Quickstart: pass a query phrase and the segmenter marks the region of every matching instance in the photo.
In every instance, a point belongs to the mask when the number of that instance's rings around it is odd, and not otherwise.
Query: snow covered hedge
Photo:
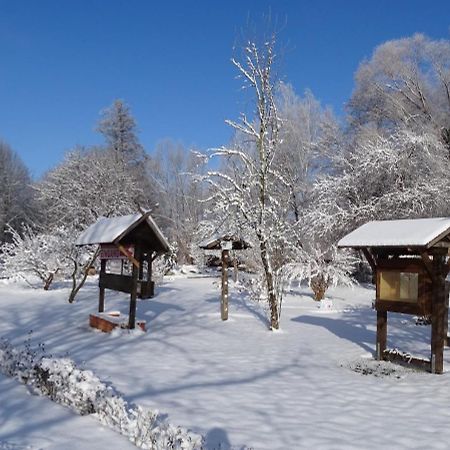
[[[92,371],[79,369],[72,360],[65,358],[55,358],[45,356],[44,349],[33,350],[28,343],[23,349],[14,348],[7,340],[1,339],[0,344],[0,371],[9,376],[17,378],[21,382],[29,386],[38,393],[49,397],[56,402],[69,407],[80,415],[94,414],[101,423],[129,438],[138,448],[156,450],[202,450],[202,441],[201,437],[179,427],[172,426],[157,412],[145,410],[141,407],[128,404],[112,387],[105,384]]]

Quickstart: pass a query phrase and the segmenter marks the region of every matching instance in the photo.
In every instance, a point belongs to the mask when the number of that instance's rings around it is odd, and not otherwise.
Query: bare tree
[[[289,199],[294,220],[298,222],[304,209],[308,206],[309,196],[313,183],[317,175],[328,169],[330,158],[337,150],[342,140],[342,134],[339,126],[330,108],[323,108],[320,103],[313,95],[311,91],[307,90],[302,98],[297,95],[290,84],[279,83],[277,101],[279,108],[279,113],[283,123],[283,127],[280,131],[280,142],[277,154],[278,162],[283,168],[283,175],[288,184],[289,192]]]
[[[203,217],[204,206],[199,201],[202,196],[202,187],[200,183],[196,183],[194,177],[200,173],[202,166],[192,152],[188,151],[182,144],[168,139],[158,143],[157,147],[147,161],[147,175],[149,179],[153,194],[158,200],[159,205],[155,210],[154,216],[159,218],[166,234],[176,248],[177,258],[177,263],[193,263],[200,238],[198,234],[200,223]]]
[[[129,106],[120,99],[116,99],[110,107],[103,110],[101,119],[98,125],[97,129],[105,138],[108,147],[117,158],[129,164],[135,164],[144,160],[145,152],[137,136],[137,129],[135,120],[131,113]]]
[[[279,329],[281,293],[278,274],[283,262],[287,225],[286,221],[288,209],[284,199],[288,187],[277,165],[277,154],[280,144],[281,121],[276,100],[276,92],[277,80],[274,76],[275,50],[275,33],[260,46],[250,41],[245,47],[242,61],[233,58],[232,61],[244,83],[253,95],[254,117],[250,118],[243,112],[239,122],[226,121],[241,137],[233,145],[215,150],[210,156],[221,156],[227,160],[227,171],[209,171],[203,179],[207,181],[211,188],[211,195],[208,200],[213,201],[216,211],[221,211],[224,216],[237,214],[242,231],[249,233],[258,249],[261,272],[263,277],[264,289],[270,311],[270,325],[272,329]]]
[[[371,58],[361,64],[355,76],[356,85],[349,104],[349,109],[353,125],[359,126],[373,123],[376,127],[390,132],[400,127],[415,131],[434,131],[450,150],[450,40],[434,41],[420,33],[411,37],[389,41],[376,48]]]
[[[333,243],[353,229],[369,220],[374,220],[438,216],[450,213],[448,199],[450,194],[447,182],[450,173],[447,161],[445,145],[433,133],[423,134],[402,130],[387,137],[376,133],[360,136],[352,148],[337,155],[335,159],[335,173],[325,174],[319,177],[313,188],[311,206],[306,216],[305,230],[309,230],[324,242]]]
[[[4,142],[0,140],[0,244],[12,236],[5,235],[8,225],[16,229],[20,229],[23,223],[29,223],[36,217],[36,206],[34,202],[34,194],[31,186],[32,182],[28,170],[17,154]]]

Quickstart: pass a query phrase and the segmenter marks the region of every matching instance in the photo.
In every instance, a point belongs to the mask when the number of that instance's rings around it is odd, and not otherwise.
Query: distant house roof
[[[118,243],[142,223],[146,223],[158,241],[159,247],[167,251],[169,248],[169,244],[159,228],[152,218],[149,212],[144,213],[139,213],[135,214],[109,218],[103,217],[99,218],[96,222],[87,228],[77,239],[76,244],[78,246],[94,244],[114,244]]]
[[[205,240],[200,243],[199,246],[200,248],[208,250],[217,250],[221,249],[221,242],[225,241],[228,242],[232,242],[232,249],[240,250],[243,249],[251,248],[251,244],[246,241],[242,238],[232,234],[217,234]]]
[[[450,233],[450,218],[429,218],[425,219],[414,219],[379,221],[372,221],[365,224],[355,230],[344,237],[338,242],[338,247],[350,247],[354,248],[373,247],[424,247],[429,248],[441,241],[446,239]]]

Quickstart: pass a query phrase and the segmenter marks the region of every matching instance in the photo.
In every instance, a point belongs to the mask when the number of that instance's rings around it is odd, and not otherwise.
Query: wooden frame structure
[[[128,321],[128,328],[134,329],[136,324],[136,316],[137,298],[149,298],[154,296],[154,284],[152,280],[152,263],[157,256],[169,251],[169,244],[148,212],[143,212],[137,214],[111,218],[101,218],[82,233],[76,242],[78,246],[100,244],[100,251],[101,267],[99,277],[99,297],[98,312],[103,313],[105,309],[105,288],[131,294]],[[121,260],[121,273],[107,273],[107,262],[112,260]],[[131,275],[124,274],[124,260],[131,264]]]
[[[369,222],[341,239],[337,246],[341,248],[353,248],[362,252],[372,269],[375,278],[376,290],[375,308],[377,313],[376,354],[377,360],[404,360],[404,355],[387,349],[387,312],[393,312],[423,316],[431,316],[431,348],[429,361],[408,356],[408,362],[427,369],[433,373],[442,374],[444,369],[443,360],[444,346],[448,344],[448,289],[446,285],[446,278],[450,268],[450,261],[448,257],[450,249],[450,218],[434,218],[430,219],[402,220]]]
[[[200,248],[206,250],[221,250],[222,273],[221,278],[221,318],[223,321],[228,320],[228,307],[229,301],[228,278],[228,269],[230,258],[230,250],[243,250],[251,247],[251,245],[243,239],[231,234],[224,234],[222,235],[217,235],[203,242],[199,246]]]

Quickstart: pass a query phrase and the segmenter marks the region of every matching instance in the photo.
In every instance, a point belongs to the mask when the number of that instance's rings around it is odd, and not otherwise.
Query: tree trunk
[[[77,278],[78,264],[74,259],[75,268],[72,274],[72,289],[68,299],[69,303],[74,303],[75,298],[79,291],[84,285],[88,275],[88,271],[91,266],[94,262],[100,252],[100,247],[99,247],[84,268],[83,275],[81,279],[77,285]]]
[[[260,251],[265,275],[267,292],[270,311],[270,329],[279,329],[279,322],[278,299],[275,290],[274,279],[268,253],[267,244],[265,240],[260,237]]]
[[[59,270],[59,267],[56,271],[49,274],[45,281],[44,288],[44,290],[48,291],[53,281],[54,277]]]

